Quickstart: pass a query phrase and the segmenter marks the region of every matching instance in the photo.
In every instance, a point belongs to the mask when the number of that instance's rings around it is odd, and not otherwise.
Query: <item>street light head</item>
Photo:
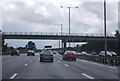
[[[63,8],[63,6],[59,6],[62,8]]]

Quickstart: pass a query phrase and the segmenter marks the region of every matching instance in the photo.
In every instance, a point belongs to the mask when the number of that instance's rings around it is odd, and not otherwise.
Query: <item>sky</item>
[[[1,0],[0,3],[0,12],[1,10],[0,17],[0,29],[4,32],[57,32],[57,33],[61,32],[60,29],[60,25],[54,25],[57,24],[63,24],[63,33],[68,33],[68,27],[69,29],[68,22],[68,17],[69,19],[68,10],[67,6],[75,7],[79,7],[77,8],[71,8],[71,33],[83,33],[104,34],[104,26],[103,19],[104,21],[103,10],[103,0],[16,0],[18,1],[12,0]],[[107,0],[107,34],[115,34],[115,31],[118,30],[118,1],[120,0]],[[45,45],[53,45],[53,47],[58,47],[58,40],[31,40],[36,43],[37,48],[44,48]],[[19,47],[20,46],[25,46],[29,40],[6,40],[6,44],[7,42],[9,46]],[[63,6],[63,8],[60,8],[60,6]],[[74,43],[73,46],[75,45]]]

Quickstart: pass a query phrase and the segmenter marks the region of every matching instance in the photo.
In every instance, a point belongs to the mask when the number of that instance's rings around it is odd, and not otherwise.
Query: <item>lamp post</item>
[[[62,35],[62,28],[63,24],[54,24],[56,25],[60,25],[61,27],[61,37]],[[59,49],[60,47],[60,35],[59,37]],[[62,42],[61,44],[61,49],[62,47]]]
[[[70,30],[71,32],[70,27],[70,12],[71,8],[79,8],[77,7],[73,7],[67,6],[69,7],[64,7],[67,8],[68,8],[69,12],[69,39],[68,37],[69,43],[69,48],[70,46]],[[61,6],[61,8],[65,8],[63,7],[65,6]]]
[[[61,32],[60,30],[62,36],[62,28],[63,24],[54,24],[56,25],[60,25],[61,29]]]
[[[105,41],[104,47],[105,51],[105,57],[107,53],[107,41],[106,28],[106,0],[104,0],[104,29]]]

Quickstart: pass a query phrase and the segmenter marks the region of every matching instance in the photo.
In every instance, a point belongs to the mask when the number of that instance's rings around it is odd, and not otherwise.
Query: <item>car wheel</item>
[[[64,57],[63,60],[65,60]]]
[[[13,56],[14,56],[14,54],[10,55]]]
[[[40,57],[40,62],[42,62],[42,59]]]
[[[29,54],[26,55],[29,56]]]
[[[76,61],[76,58],[73,60]]]
[[[53,62],[53,59],[50,61]]]
[[[39,61],[42,62],[42,60]]]

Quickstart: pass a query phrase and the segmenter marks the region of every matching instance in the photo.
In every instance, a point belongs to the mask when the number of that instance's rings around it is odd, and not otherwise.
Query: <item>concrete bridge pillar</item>
[[[5,42],[5,40],[6,39],[2,38],[2,46],[4,46]]]
[[[66,44],[68,42],[66,40],[62,40],[62,45],[64,49],[64,53],[67,49]]]

